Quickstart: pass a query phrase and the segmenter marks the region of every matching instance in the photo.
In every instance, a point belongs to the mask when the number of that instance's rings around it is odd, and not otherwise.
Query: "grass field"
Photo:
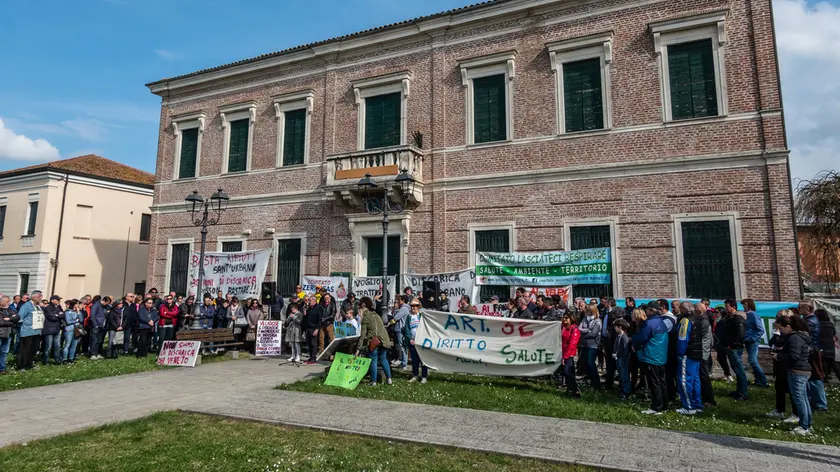
[[[82,356],[73,364],[57,365],[41,365],[39,359],[34,369],[22,372],[14,371],[12,355],[8,357],[7,373],[0,376],[0,392],[4,391],[101,378],[167,368],[156,366],[156,355],[150,354],[145,358],[137,358],[133,355],[121,356],[117,360],[111,359],[92,360]],[[223,355],[203,356],[202,363],[211,363],[231,359]],[[248,356],[243,353],[240,359]]]
[[[746,402],[736,402],[727,395],[735,386],[724,382],[714,382],[718,406],[708,408],[701,416],[685,417],[670,411],[661,416],[647,416],[640,413],[650,405],[642,400],[620,401],[615,394],[589,391],[584,387],[582,399],[570,399],[560,393],[552,383],[547,381],[431,373],[427,384],[408,383],[408,376],[400,372],[394,378],[394,386],[381,384],[373,388],[364,383],[353,391],[323,385],[323,379],[314,379],[277,387],[281,389],[375,399],[437,405],[630,425],[697,432],[789,441],[797,441],[840,446],[840,390],[836,384],[826,387],[831,412],[814,414],[813,423],[814,436],[809,438],[795,436],[789,432],[795,426],[766,418],[765,414],[774,408],[774,388],[750,388],[750,399]]]
[[[524,471],[557,472],[583,472],[595,469],[458,449],[398,442],[353,435],[286,427],[168,411],[142,419],[32,442],[24,446],[16,446],[0,449],[0,470],[20,472],[51,471],[71,472],[114,471],[130,472],[161,471],[235,471],[274,472],[323,471],[346,472],[368,471],[373,472],[403,471],[434,472],[475,470],[483,472]]]

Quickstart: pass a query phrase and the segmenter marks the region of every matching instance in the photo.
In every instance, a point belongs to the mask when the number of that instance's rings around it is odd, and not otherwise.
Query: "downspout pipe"
[[[57,273],[59,265],[59,257],[61,245],[63,225],[67,192],[67,188],[69,184],[69,173],[65,173],[64,178],[64,185],[61,206],[59,223],[57,244],[55,254],[53,273],[51,288],[48,292],[53,293],[55,289],[57,278]]]

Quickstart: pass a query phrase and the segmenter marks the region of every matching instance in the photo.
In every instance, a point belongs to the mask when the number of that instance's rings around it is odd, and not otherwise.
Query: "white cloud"
[[[32,139],[23,135],[17,134],[10,129],[6,128],[4,121],[0,118],[0,159],[42,161],[59,158],[59,150],[44,139]]]
[[[104,123],[95,119],[88,119],[79,118],[62,122],[62,125],[76,133],[81,138],[94,141],[102,141],[106,132],[106,127]]]
[[[162,49],[155,49],[154,52],[157,56],[164,60],[169,61],[175,61],[181,59],[181,54],[173,51]]]
[[[809,179],[821,170],[840,169],[840,140],[836,137],[840,124],[840,83],[837,79],[840,75],[840,8],[823,2],[810,4],[803,0],[776,0],[774,4],[775,19],[787,132],[791,151],[791,170],[794,183],[799,179]]]

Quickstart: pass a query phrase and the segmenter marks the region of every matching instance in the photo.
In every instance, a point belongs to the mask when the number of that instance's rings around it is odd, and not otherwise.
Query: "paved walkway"
[[[248,359],[213,363],[191,368],[170,369],[12,391],[0,392],[0,447],[96,426],[144,417],[157,412],[185,408],[214,399],[225,399],[246,393],[258,395],[282,383],[291,383],[317,373],[323,372],[324,366],[279,366],[276,360]]]
[[[747,472],[790,471],[840,471],[840,448],[833,447],[681,432],[638,427],[436,406],[340,397],[328,395],[273,390],[269,392],[240,392],[227,403],[205,403],[191,407],[190,411],[330,430],[366,434],[392,439],[465,448],[624,470],[676,472],[728,471]]]
[[[269,422],[378,436],[390,439],[459,447],[626,470],[676,472],[729,471],[745,472],[790,471],[802,472],[840,470],[840,448],[683,432],[426,405],[371,400],[274,390],[275,385],[296,381],[323,371],[324,365],[295,367],[268,360],[244,360],[210,364],[191,369],[174,369],[0,393],[2,416],[0,447],[99,425],[138,418],[160,411],[175,409]],[[91,412],[94,404],[98,407],[95,416]]]

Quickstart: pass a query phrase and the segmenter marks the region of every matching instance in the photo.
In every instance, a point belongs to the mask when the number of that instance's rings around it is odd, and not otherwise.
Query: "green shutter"
[[[300,268],[302,244],[300,239],[278,239],[277,261],[277,290],[281,295],[288,296],[294,294],[296,285],[300,283]]]
[[[718,221],[686,222],[682,223],[683,258],[685,275],[686,295],[690,298],[703,298],[720,299],[735,298],[735,289],[730,229],[729,221],[724,220]]]
[[[574,250],[610,247],[611,233],[609,224],[600,226],[570,227],[570,249]],[[603,296],[613,297],[613,288],[611,283],[609,284],[582,284],[573,286],[573,293],[574,297],[597,298]]]
[[[601,67],[600,58],[594,58],[585,60],[567,63],[563,64],[563,81],[565,128],[565,132],[577,132],[604,128],[602,94]]]
[[[187,178],[196,177],[197,150],[198,142],[198,127],[181,131],[181,149],[178,178]]]
[[[398,92],[389,94],[370,97],[365,99],[365,149],[369,149],[399,145],[400,141],[401,115],[401,94]]]
[[[306,133],[306,109],[302,109],[285,112],[283,158],[283,166],[299,165],[304,163],[304,156]]]
[[[489,230],[485,231],[475,231],[475,246],[476,252],[492,252],[505,253],[510,252],[509,230]],[[473,303],[485,303],[489,302],[491,297],[495,295],[499,297],[501,301],[506,301],[510,296],[510,286],[506,285],[481,285],[479,293],[479,300],[472,300]],[[470,260],[470,265],[474,262]]]
[[[227,172],[238,172],[246,170],[247,162],[248,139],[250,122],[248,118],[229,122],[230,130],[229,150],[228,163],[228,168]]]
[[[501,74],[482,78],[473,79],[474,143],[501,141],[507,139],[507,120],[505,102],[505,75]]]
[[[382,237],[373,237],[367,238],[367,276],[381,276],[383,264],[383,252]],[[389,236],[388,241],[388,275],[398,275],[400,272],[400,236]]]
[[[668,46],[668,62],[672,119],[676,120],[712,116],[718,116],[718,109],[712,39],[696,41]]]

